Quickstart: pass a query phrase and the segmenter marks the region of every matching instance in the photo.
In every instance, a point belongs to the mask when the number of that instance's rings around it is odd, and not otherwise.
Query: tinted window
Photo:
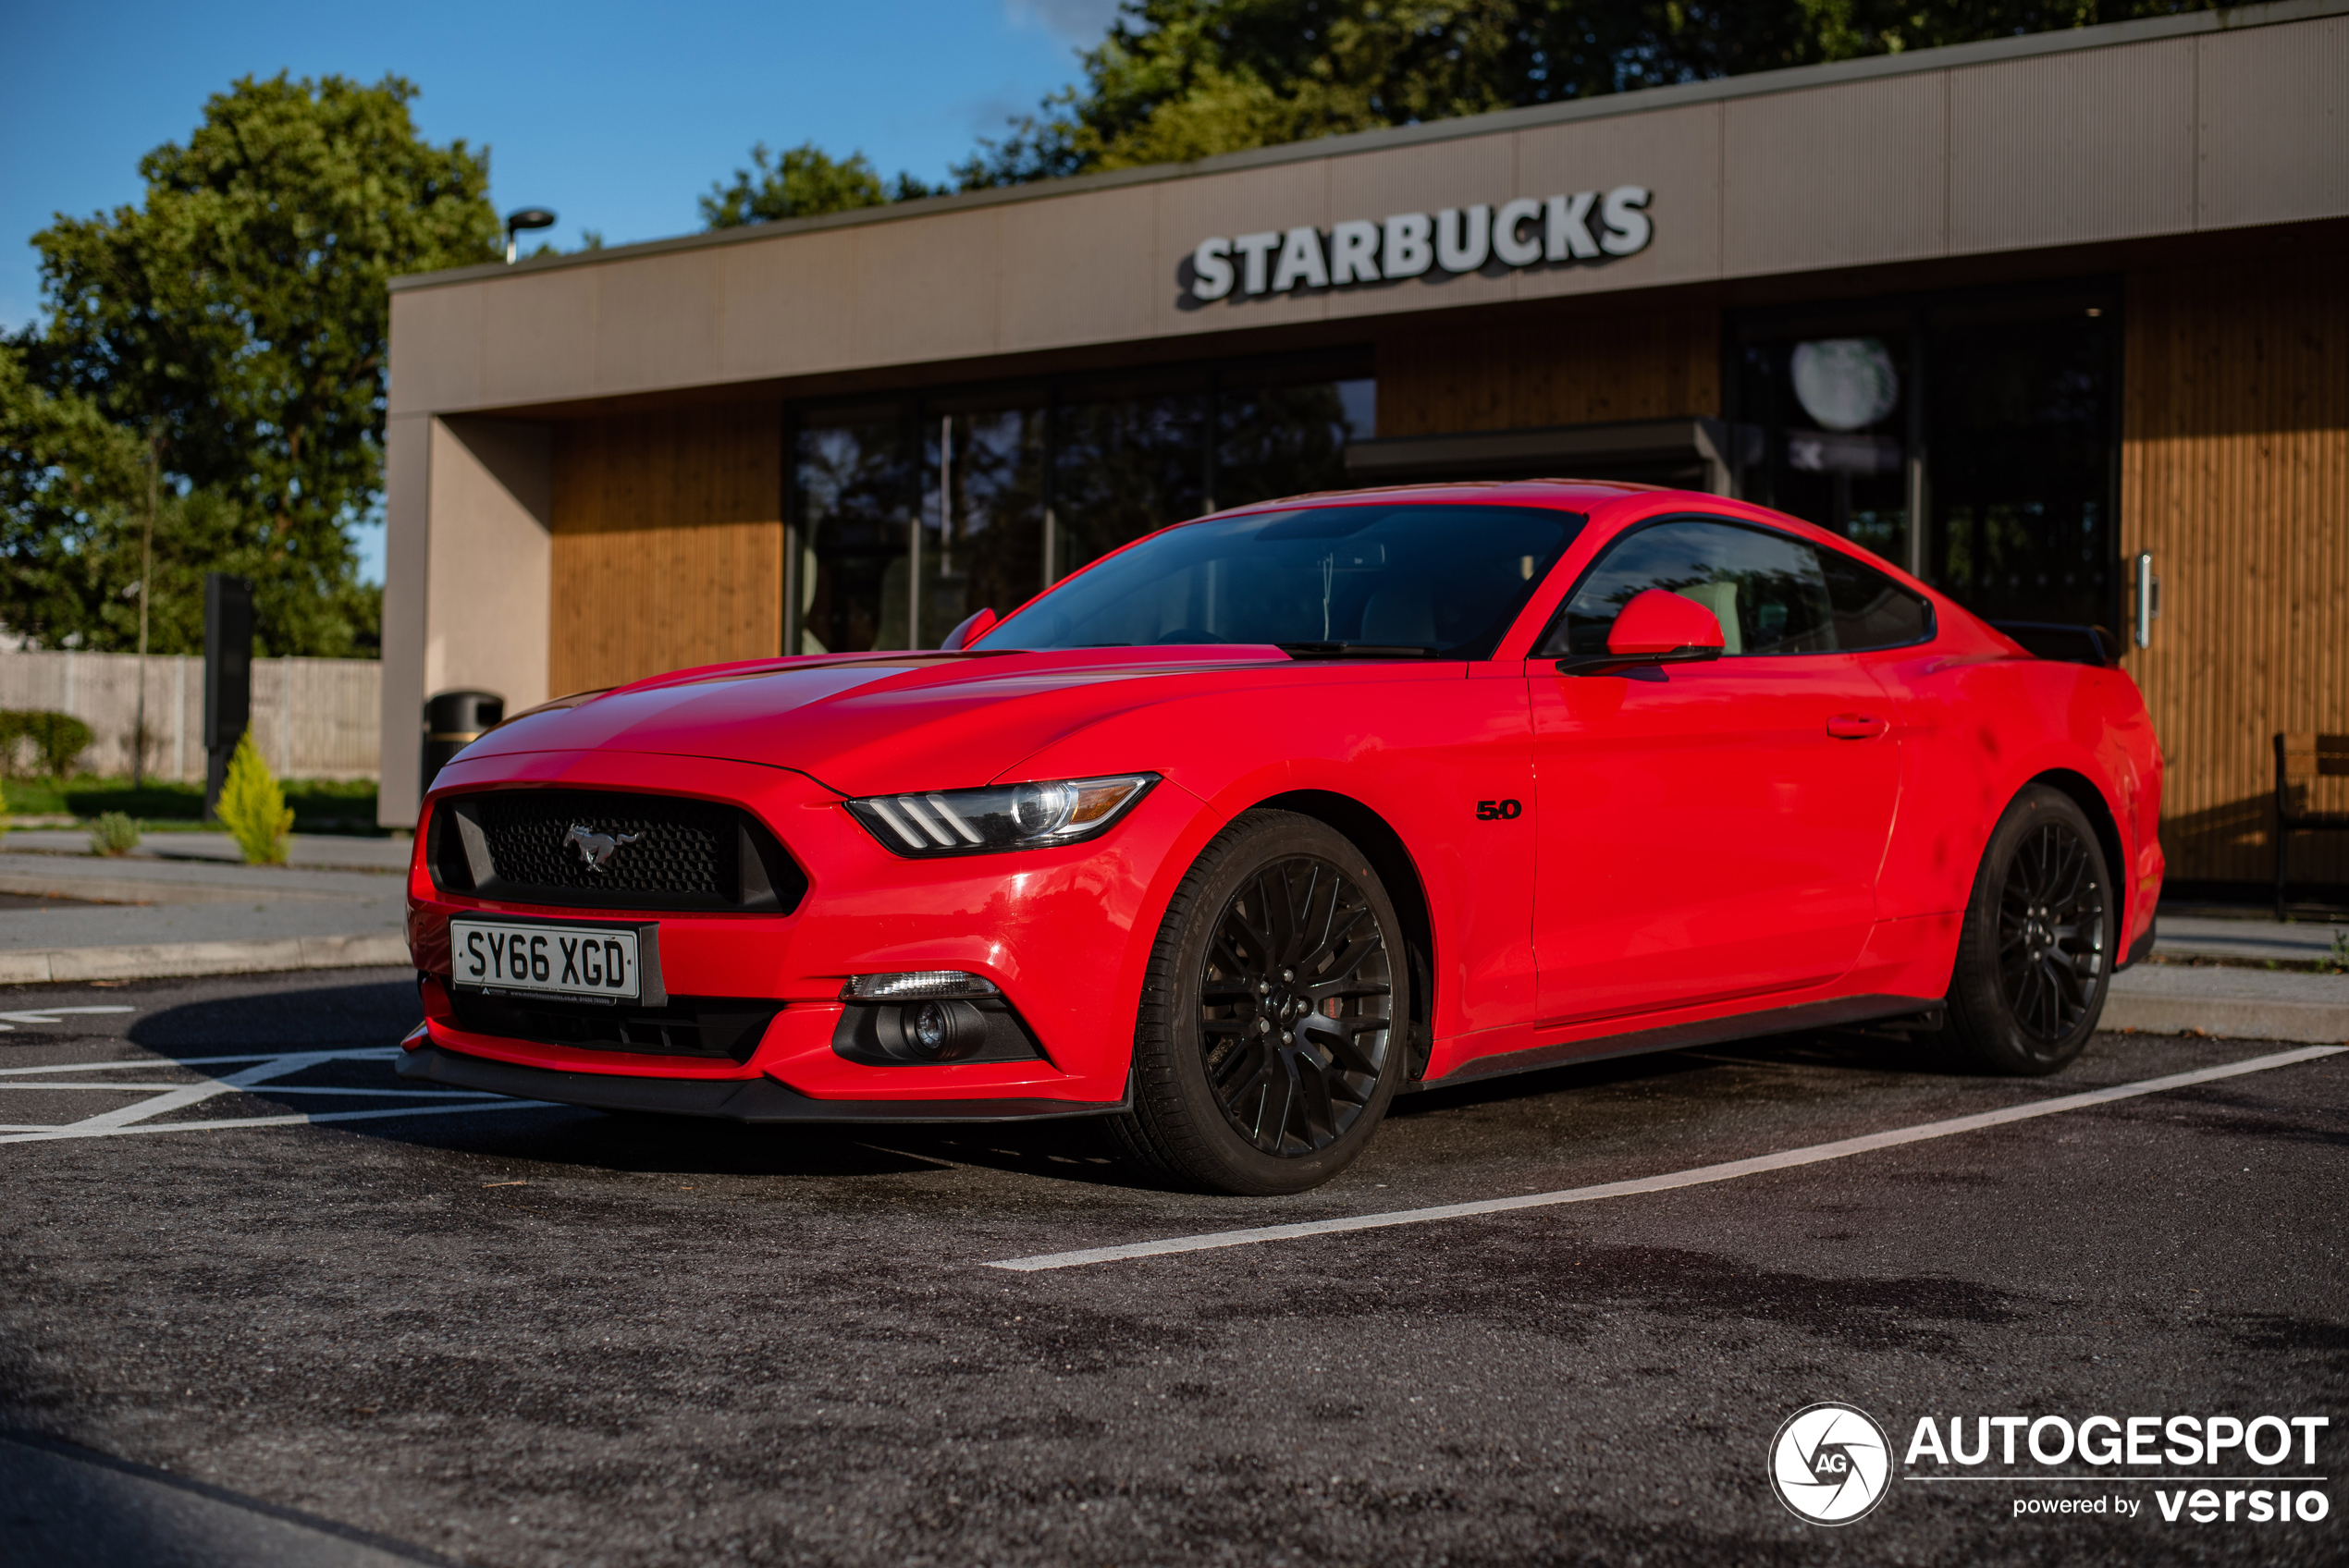
[[[1609,630],[1624,605],[1641,592],[1656,587],[1679,594],[1712,610],[1723,628],[1726,656],[1746,656],[1831,651],[1837,644],[1829,589],[1815,552],[1806,544],[1773,533],[1710,521],[1679,521],[1642,528],[1614,544],[1577,589],[1546,653],[1604,654]]]
[[[1364,505],[1314,508],[1188,524],[1162,533],[1052,590],[980,640],[977,647],[1033,649],[1191,643],[1350,643],[1414,649],[1447,658],[1485,658],[1585,520],[1576,514],[1541,508],[1427,505]]]
[[[1833,614],[1836,647],[1846,651],[1899,646],[1925,641],[1932,631],[1931,603],[1882,573],[1835,549],[1817,550],[1826,579]]]

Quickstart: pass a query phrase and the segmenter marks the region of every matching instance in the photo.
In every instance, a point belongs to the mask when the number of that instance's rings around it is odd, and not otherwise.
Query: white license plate
[[[453,980],[458,986],[490,990],[521,991],[599,999],[636,1000],[643,990],[638,932],[615,927],[557,926],[457,918],[449,922]]]

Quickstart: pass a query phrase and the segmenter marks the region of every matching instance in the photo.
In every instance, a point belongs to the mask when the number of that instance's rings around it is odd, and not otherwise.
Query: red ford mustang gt
[[[1706,495],[1606,484],[1523,483],[1387,489],[1269,502],[1167,528],[1080,570],[999,622],[983,610],[940,651],[782,658],[683,671],[526,713],[465,749],[430,791],[411,871],[409,931],[427,1020],[406,1042],[403,1076],[560,1102],[766,1122],[950,1121],[1104,1115],[1131,1158],[1164,1179],[1230,1193],[1297,1192],[1346,1167],[1397,1093],[1593,1058],[1816,1026],[1891,1021],[1995,1071],[2053,1072],[2083,1048],[2117,967],[2149,948],[2163,863],[2157,839],[2161,760],[2138,690],[2100,658],[2047,659],[1879,560],[1798,520]]]

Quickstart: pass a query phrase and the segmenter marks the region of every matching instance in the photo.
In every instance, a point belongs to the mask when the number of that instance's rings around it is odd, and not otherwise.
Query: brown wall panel
[[[1612,304],[1546,310],[1520,306],[1509,313],[1427,321],[1384,333],[1378,345],[1378,435],[1386,437],[1719,414],[1720,318],[1717,308],[1682,303],[1631,308]]]
[[[2167,760],[2163,840],[2173,879],[2264,881],[2274,875],[2271,735],[2278,730],[2349,731],[2349,253],[2337,250],[2277,260],[2133,273],[2127,297],[2121,534],[2124,553],[2153,550],[2163,598],[2150,649],[2130,651],[2126,664],[2146,693]],[[2301,835],[2292,851],[2294,881],[2349,882],[2349,835]],[[2334,809],[2349,808],[2349,778],[2321,781]]]
[[[555,435],[552,529],[550,684],[557,693],[602,687],[683,667],[775,655],[781,648],[782,593],[782,419],[780,405],[758,403],[574,422],[560,425]]]

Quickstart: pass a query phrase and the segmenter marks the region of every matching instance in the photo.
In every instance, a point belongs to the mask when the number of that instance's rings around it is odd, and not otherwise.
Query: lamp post
[[[510,265],[517,260],[517,231],[548,228],[557,222],[557,214],[546,208],[530,207],[517,210],[508,214],[505,219],[507,238],[506,263]]]

